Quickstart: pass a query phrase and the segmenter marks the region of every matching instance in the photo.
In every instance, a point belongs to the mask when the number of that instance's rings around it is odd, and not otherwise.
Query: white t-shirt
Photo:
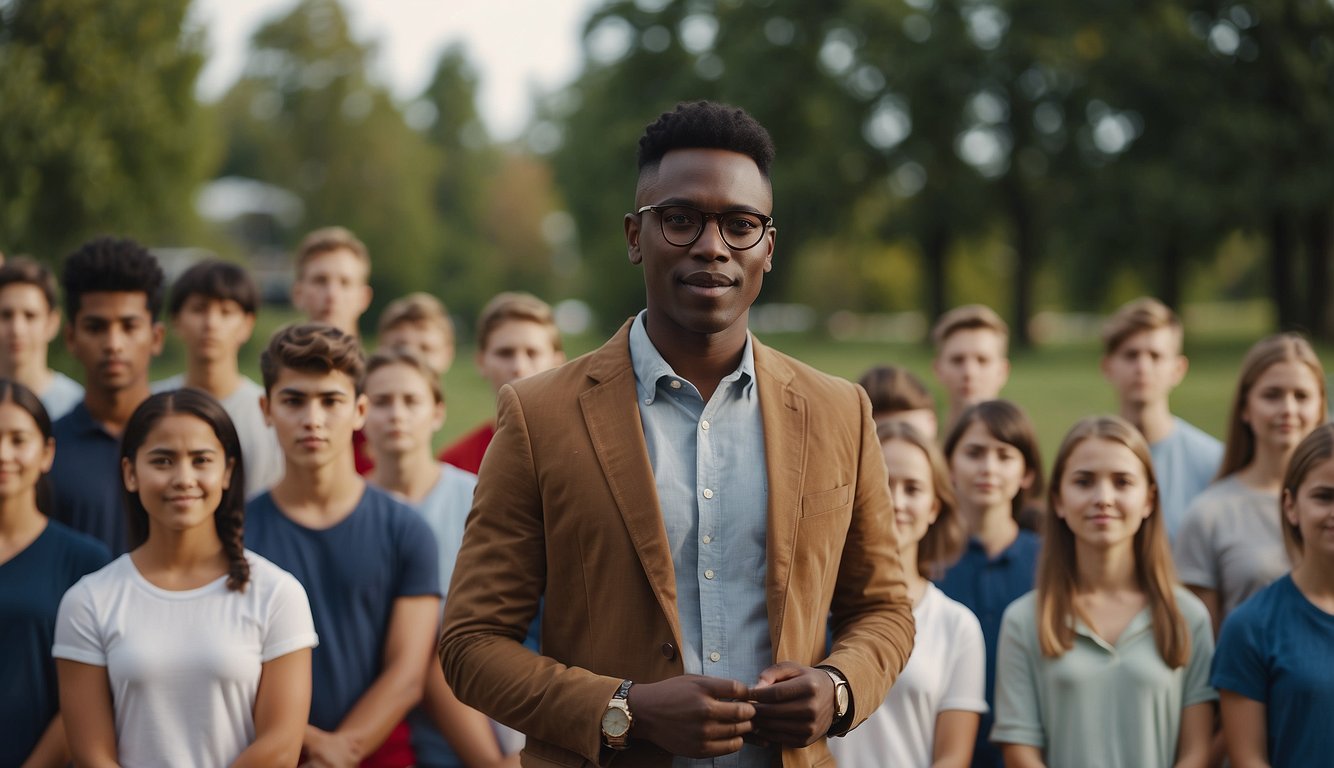
[[[52,371],[52,377],[47,387],[38,396],[48,414],[50,420],[54,422],[67,413],[84,398],[84,388],[68,376],[58,371]]]
[[[263,386],[242,375],[237,390],[219,401],[233,422],[240,438],[246,482],[246,495],[247,500],[270,488],[283,478],[285,471],[285,459],[273,429],[266,424],[258,401],[264,394]],[[152,383],[151,390],[156,393],[182,388],[186,384],[183,373]]]
[[[126,768],[189,766],[200,768],[229,766],[256,737],[253,713],[263,663],[301,649],[318,644],[306,592],[295,578],[259,555],[246,551],[252,575],[243,593],[229,590],[224,576],[200,588],[182,591],[164,590],[145,580],[126,553],[99,571],[85,576],[65,594],[58,611],[53,656],[106,668],[112,693],[118,760]]]
[[[926,592],[913,610],[916,625],[914,646],[908,661],[883,703],[866,721],[843,737],[830,739],[828,744],[839,768],[882,768],[886,766],[909,768],[927,768],[933,761],[936,718],[941,712],[950,710],[982,713],[988,710],[985,698],[985,648],[981,627],[975,615],[966,607],[948,597],[933,584],[928,584]]]

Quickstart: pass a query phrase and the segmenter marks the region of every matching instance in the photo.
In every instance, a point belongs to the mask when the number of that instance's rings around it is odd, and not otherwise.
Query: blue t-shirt
[[[1299,590],[1287,574],[1242,603],[1224,620],[1214,658],[1211,684],[1217,689],[1231,691],[1266,705],[1267,754],[1271,765],[1276,767],[1328,765],[1334,750],[1334,729],[1329,728],[1329,713],[1334,711],[1334,616],[1313,605]]]
[[[1040,541],[1036,534],[1021,529],[1013,543],[994,558],[989,558],[980,542],[971,538],[962,556],[936,584],[949,597],[966,606],[977,616],[983,632],[986,661],[986,699],[988,711],[982,714],[971,765],[975,768],[1000,768],[1003,764],[1000,751],[989,739],[995,712],[996,655],[1005,610],[1015,600],[1032,590],[1034,586]]]
[[[1216,477],[1223,456],[1223,445],[1215,438],[1179,418],[1173,418],[1173,430],[1166,437],[1150,446],[1151,456],[1158,485],[1161,511],[1171,539],[1175,540],[1191,503]]]
[[[105,545],[51,520],[44,530],[30,545],[0,566],[0,766],[19,766],[25,761],[59,709],[54,659],[51,654],[57,610],[64,593],[83,576],[101,568],[111,560]]]
[[[312,656],[312,700],[310,723],[323,730],[334,730],[382,671],[384,645],[395,599],[402,597],[440,595],[436,547],[433,535],[417,513],[380,490],[369,486],[350,515],[328,529],[310,529],[292,521],[281,512],[268,491],[246,504],[246,546],[295,576],[307,590],[319,643]]]
[[[92,418],[84,402],[80,402],[67,414],[53,424],[53,433],[56,443],[56,455],[49,476],[53,501],[51,517],[78,531],[89,535],[105,544],[115,557],[128,551],[126,515],[119,453],[120,441]]]

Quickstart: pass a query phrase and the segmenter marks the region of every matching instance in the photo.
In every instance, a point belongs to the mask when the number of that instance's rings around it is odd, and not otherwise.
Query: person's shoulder
[[[81,400],[62,416],[54,421],[52,427],[53,435],[58,438],[63,437],[69,438],[77,436],[84,431],[93,423],[85,403]],[[58,449],[57,454],[58,459],[60,453]]]
[[[756,370],[789,382],[791,386],[816,397],[831,398],[847,398],[856,403],[859,389],[856,384],[843,378],[826,373],[800,360],[761,342],[752,335]]]
[[[135,568],[128,552],[117,557],[102,567],[84,575],[72,586],[66,594],[87,599],[94,595],[104,595],[109,591],[125,587],[130,583]]]
[[[151,383],[150,384],[150,391],[154,394],[180,389],[184,386],[185,378],[184,373],[179,373]]]
[[[1016,557],[1036,557],[1041,549],[1041,538],[1037,533],[1021,528],[1018,533],[1015,540],[1007,550],[1007,554]]]
[[[1036,627],[1037,609],[1037,602],[1038,596],[1036,590],[1031,590],[1010,603],[1004,611],[1002,621],[1003,625],[1015,625],[1021,627]]]
[[[45,535],[53,546],[68,554],[71,560],[79,565],[88,566],[89,571],[99,569],[111,561],[111,552],[105,544],[93,537],[73,529],[55,520],[48,520]]]
[[[929,603],[929,608],[933,621],[948,627],[950,636],[956,636],[958,632],[966,630],[971,627],[975,627],[980,636],[981,629],[979,621],[971,609],[946,594],[937,586],[928,582],[927,593],[924,597],[923,603]]]
[[[1173,595],[1177,603],[1178,610],[1186,621],[1187,625],[1194,629],[1202,626],[1211,628],[1212,620],[1207,608],[1203,602],[1193,593],[1189,589],[1177,584],[1173,589]]]
[[[455,466],[446,462],[440,462],[441,476],[438,482],[438,488],[449,490],[465,490],[470,494],[477,483],[477,475]]]
[[[267,593],[279,592],[294,588],[304,590],[299,580],[292,574],[265,557],[248,548],[243,551],[250,568],[250,581],[260,590]]]
[[[368,483],[353,513],[372,517],[390,524],[399,529],[406,528],[415,530],[419,528],[428,530],[418,514],[405,502],[380,488]]]
[[[1176,435],[1181,441],[1191,447],[1214,449],[1221,452],[1223,447],[1222,442],[1212,435],[1179,417],[1175,417]]]

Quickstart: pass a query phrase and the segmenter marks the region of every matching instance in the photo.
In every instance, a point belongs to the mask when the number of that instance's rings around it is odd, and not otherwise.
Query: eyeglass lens
[[[742,250],[752,247],[762,238],[765,228],[765,221],[758,215],[741,211],[732,211],[710,214],[685,206],[671,206],[660,209],[659,214],[663,235],[668,242],[677,247],[691,245],[700,235],[707,218],[712,217],[716,219],[724,242],[733,249]]]

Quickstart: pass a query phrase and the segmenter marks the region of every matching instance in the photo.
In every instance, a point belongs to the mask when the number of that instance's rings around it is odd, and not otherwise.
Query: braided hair
[[[121,442],[121,460],[132,464],[153,428],[167,416],[179,414],[194,416],[209,425],[222,447],[226,461],[231,465],[230,483],[223,493],[214,515],[216,531],[229,564],[227,586],[234,591],[243,591],[250,578],[250,568],[244,553],[244,496],[245,480],[240,441],[232,421],[219,402],[204,391],[186,388],[153,394],[135,410],[128,421]],[[135,548],[148,539],[148,514],[138,494],[125,492],[130,547]]]

